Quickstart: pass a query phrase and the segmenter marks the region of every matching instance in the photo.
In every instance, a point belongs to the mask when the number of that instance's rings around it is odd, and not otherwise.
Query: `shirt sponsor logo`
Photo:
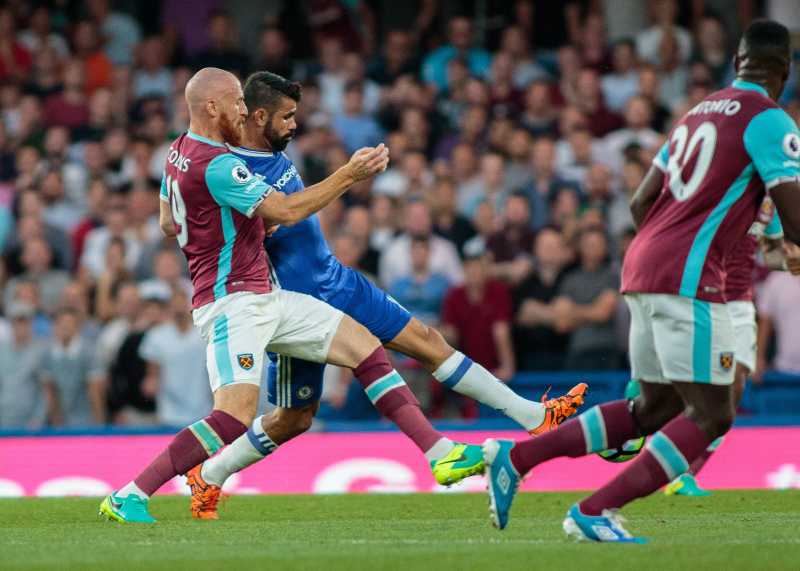
[[[281,176],[273,185],[277,190],[282,190],[283,187],[295,177],[298,176],[298,173],[295,166],[291,165]]]
[[[690,116],[699,114],[720,113],[730,116],[737,114],[741,108],[741,104],[738,100],[724,99],[713,101],[703,101],[690,110],[688,114]]]
[[[173,165],[177,169],[182,172],[187,172],[191,162],[189,158],[182,156],[178,151],[173,148],[170,148],[167,159],[168,163]]]

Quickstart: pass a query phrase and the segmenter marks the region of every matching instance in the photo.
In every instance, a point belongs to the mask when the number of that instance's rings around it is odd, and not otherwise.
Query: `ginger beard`
[[[237,113],[232,116],[225,112],[220,115],[219,122],[219,127],[224,140],[228,143],[234,146],[238,146],[241,144],[244,134],[244,130],[245,118]]]

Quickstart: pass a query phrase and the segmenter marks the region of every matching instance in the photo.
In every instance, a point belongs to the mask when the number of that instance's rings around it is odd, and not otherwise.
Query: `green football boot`
[[[688,473],[684,473],[671,482],[665,487],[664,492],[667,495],[674,495],[696,497],[703,497],[710,496],[712,492],[700,488],[694,476]]]
[[[448,486],[457,483],[466,478],[475,475],[483,474],[485,469],[482,450],[481,446],[477,445],[456,443],[453,449],[444,457],[430,463],[434,477],[440,485]]]
[[[114,492],[104,499],[100,505],[99,515],[103,516],[110,521],[114,521],[122,523],[154,523],[157,521],[148,513],[148,499],[144,499],[134,494],[131,494],[123,498],[118,498]]]

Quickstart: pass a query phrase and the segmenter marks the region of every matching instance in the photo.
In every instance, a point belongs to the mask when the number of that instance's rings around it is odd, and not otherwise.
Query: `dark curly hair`
[[[292,82],[281,76],[267,71],[260,71],[252,74],[247,78],[243,89],[245,102],[250,111],[264,107],[269,113],[273,112],[283,97],[287,97],[297,102],[301,100],[302,89],[300,83]]]

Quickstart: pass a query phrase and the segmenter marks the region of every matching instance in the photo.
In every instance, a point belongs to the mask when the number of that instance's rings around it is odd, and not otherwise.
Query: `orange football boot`
[[[187,474],[187,484],[190,488],[191,492],[191,509],[192,517],[196,519],[209,520],[214,520],[219,519],[217,508],[221,495],[221,487],[213,484],[209,484],[202,478],[201,474],[202,464],[191,469]]]
[[[568,418],[576,413],[578,408],[584,403],[584,398],[588,390],[588,385],[585,383],[579,383],[570,389],[567,394],[553,399],[547,399],[548,389],[542,397],[542,403],[545,407],[545,417],[542,423],[537,427],[529,431],[530,436],[537,436],[554,429]]]

